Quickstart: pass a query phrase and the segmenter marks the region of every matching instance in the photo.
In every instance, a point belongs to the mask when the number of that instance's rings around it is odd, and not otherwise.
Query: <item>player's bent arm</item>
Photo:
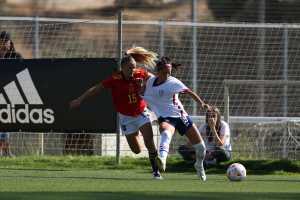
[[[182,93],[190,95],[193,99],[194,100],[200,105],[201,105],[202,108],[205,109],[209,110],[210,108],[210,106],[203,101],[196,93],[189,89],[187,90],[186,90]]]
[[[214,128],[213,127],[212,131],[214,135],[215,143],[217,146],[223,146],[225,142],[225,138],[224,137],[220,137],[217,133],[216,129]]]
[[[208,118],[207,121],[208,125],[210,128],[212,132],[214,139],[215,144],[218,146],[223,146],[225,142],[225,140],[223,136],[219,136],[216,130],[216,119],[214,118]]]
[[[102,84],[103,83],[98,83],[100,84],[97,84],[87,90],[80,96],[72,101],[71,100],[70,107],[71,108],[75,108],[80,106],[83,101],[90,98],[95,96],[99,94],[102,89],[104,88]]]

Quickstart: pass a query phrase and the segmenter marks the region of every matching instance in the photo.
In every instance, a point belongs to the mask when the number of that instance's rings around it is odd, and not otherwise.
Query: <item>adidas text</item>
[[[6,108],[0,108],[0,122],[5,124],[16,123],[27,124],[31,123],[36,124],[44,124],[42,123],[50,124],[54,123],[55,119],[54,116],[54,112],[53,110],[48,108],[44,109],[40,108],[29,108],[29,107],[28,103],[20,107],[19,106],[15,108],[15,106],[13,105],[8,104],[7,106],[6,104]]]

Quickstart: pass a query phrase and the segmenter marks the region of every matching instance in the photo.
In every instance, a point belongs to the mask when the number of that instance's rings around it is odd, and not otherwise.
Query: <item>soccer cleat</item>
[[[202,161],[200,164],[197,160],[195,164],[194,163],[194,168],[196,169],[198,177],[201,178],[202,181],[206,181],[206,176],[205,172]]]
[[[164,172],[165,172],[166,168],[166,159],[162,158],[158,156],[157,158],[156,156],[156,160],[157,166],[159,170],[159,171]]]
[[[163,178],[159,172],[157,171],[158,172],[153,172],[153,179],[158,180],[162,180]]]

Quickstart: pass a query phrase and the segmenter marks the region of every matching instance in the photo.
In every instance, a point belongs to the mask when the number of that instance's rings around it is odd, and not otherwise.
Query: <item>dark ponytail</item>
[[[161,59],[157,62],[156,67],[157,71],[159,71],[165,67],[165,66],[169,64],[170,66],[171,64],[172,68],[176,69],[180,66],[182,65],[180,64],[171,62],[171,59],[168,57],[165,56],[161,57]]]

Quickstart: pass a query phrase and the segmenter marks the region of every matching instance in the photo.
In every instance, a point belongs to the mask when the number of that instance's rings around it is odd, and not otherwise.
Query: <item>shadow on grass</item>
[[[227,200],[237,199],[242,200],[251,200],[255,199],[264,200],[293,200],[299,198],[299,193],[253,193],[231,192],[215,192],[217,193],[201,192],[198,193],[194,192],[171,192],[149,191],[147,192],[16,192],[4,192],[0,193],[1,199],[10,200],[22,199],[23,200],[41,200],[39,199],[48,200],[92,200],[96,199],[115,200],[167,200],[183,200],[181,199],[196,200],[202,199],[209,200],[220,200],[218,199]]]
[[[235,161],[226,162],[222,163],[219,165],[213,167],[207,168],[206,172],[209,174],[224,174],[226,171],[229,165],[235,162],[241,163],[242,164],[246,167],[248,175],[249,174],[273,174],[277,171],[289,172],[296,173],[300,173],[300,165],[297,161],[283,160],[233,160]],[[178,161],[178,159],[176,163],[176,161],[171,161],[172,164],[168,163],[168,172],[193,172],[194,170],[193,163],[188,163],[184,161]]]

